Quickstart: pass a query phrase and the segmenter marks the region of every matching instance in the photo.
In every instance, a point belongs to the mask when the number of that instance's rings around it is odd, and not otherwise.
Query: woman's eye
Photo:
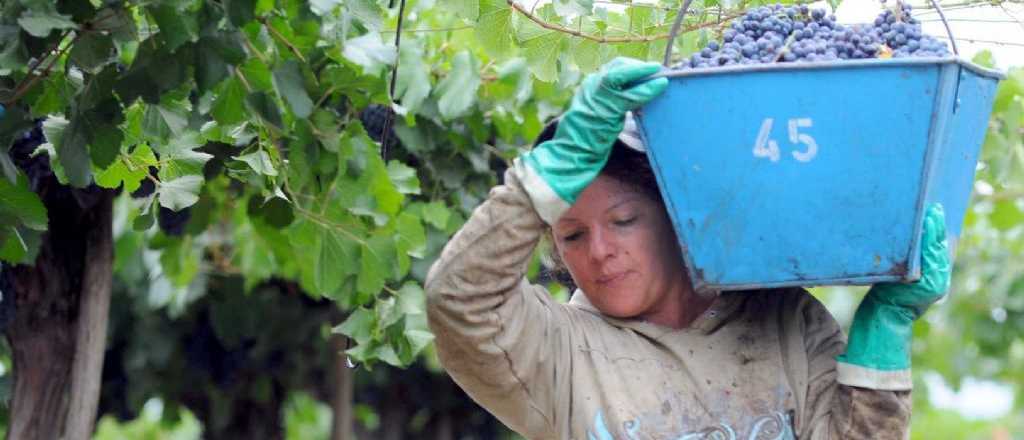
[[[618,226],[627,226],[633,223],[634,223],[637,218],[636,216],[633,216],[628,218],[614,221],[614,224]]]
[[[576,240],[579,239],[582,234],[581,232],[574,232],[563,236],[562,240],[566,242],[571,242]]]

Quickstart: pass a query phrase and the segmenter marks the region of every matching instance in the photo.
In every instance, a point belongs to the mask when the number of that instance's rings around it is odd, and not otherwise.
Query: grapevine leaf
[[[438,108],[443,118],[452,119],[465,113],[476,100],[476,92],[480,85],[479,67],[478,62],[467,49],[460,52],[455,56],[452,68],[448,75],[440,82],[435,90],[435,94],[438,98]]]
[[[341,333],[355,340],[357,344],[365,344],[371,341],[373,330],[376,326],[376,314],[371,310],[364,307],[358,307],[353,311],[343,323],[332,329],[332,333]]]
[[[84,71],[94,74],[99,72],[103,67],[116,59],[116,53],[111,36],[98,33],[87,33],[80,38],[74,45],[69,55],[72,62]]]
[[[196,175],[187,175],[169,181],[165,181],[160,185],[159,194],[159,199],[160,205],[172,210],[178,211],[194,204],[198,201],[198,196],[200,188],[203,182],[203,177]]]
[[[260,174],[270,176],[275,176],[278,174],[268,154],[263,149],[255,152],[240,156],[233,157],[233,159],[239,160],[244,162],[255,171]]]
[[[478,40],[488,54],[497,59],[507,55],[513,47],[512,10],[506,0],[479,0],[479,16],[475,29],[475,34]]]
[[[156,22],[160,30],[158,35],[163,42],[167,51],[173,52],[184,43],[194,40],[198,34],[198,23],[194,14],[180,12],[173,6],[169,4],[164,4],[159,6],[149,8],[150,13]]]
[[[300,118],[306,118],[312,113],[313,103],[309,97],[303,84],[303,78],[298,63],[293,60],[288,60],[279,65],[273,72],[273,81],[278,94],[283,97],[286,103],[288,103],[293,113]]]
[[[450,4],[454,13],[461,18],[469,20],[476,20],[480,13],[480,0],[453,0]]]
[[[424,221],[433,226],[439,230],[445,230],[447,224],[451,214],[447,207],[441,201],[434,201],[424,205],[422,213]]]
[[[37,195],[28,187],[28,179],[24,174],[18,173],[17,182],[13,184],[5,178],[0,178],[0,217],[12,217],[29,228],[41,231],[47,230],[47,210]]]
[[[50,32],[56,29],[74,29],[78,26],[71,20],[71,16],[62,14],[55,11],[51,11],[32,9],[26,9],[22,13],[17,22],[26,32],[35,37],[43,38],[48,36]]]
[[[560,50],[563,43],[566,39],[565,35],[559,32],[551,31],[547,31],[540,35],[529,39],[523,42],[523,53],[527,60],[531,71],[540,80],[546,82],[554,82],[558,77],[558,71],[557,66]]]
[[[236,124],[245,120],[246,116],[245,111],[245,97],[246,91],[240,81],[233,77],[223,82],[219,92],[216,96],[211,111],[212,116],[219,124],[227,126]]]
[[[420,184],[415,169],[395,160],[388,162],[387,169],[388,177],[393,183],[398,192],[404,194],[420,194]]]
[[[423,61],[423,49],[421,44],[414,42],[409,44],[402,44],[400,51],[400,63],[401,67],[398,71],[395,94],[399,97],[402,105],[411,112],[416,112],[430,92],[431,87],[429,68]]]
[[[281,116],[276,103],[270,96],[262,92],[249,93],[246,99],[246,107],[257,114],[261,120],[277,129],[281,129],[283,124]]]
[[[165,144],[158,144],[154,146],[156,151],[160,156],[162,165],[159,175],[161,180],[172,180],[189,175],[201,175],[206,162],[213,158],[211,154],[195,151],[200,145],[200,135],[195,132],[188,132],[183,135],[174,138]]]
[[[403,212],[396,220],[396,229],[397,235],[396,239],[407,255],[416,258],[423,258],[426,250],[426,233],[419,218],[407,212]]]
[[[371,73],[377,72],[385,65],[389,66],[394,64],[396,57],[395,48],[383,42],[379,33],[371,32],[361,36],[345,41],[343,53],[346,58],[364,69],[364,72]]]

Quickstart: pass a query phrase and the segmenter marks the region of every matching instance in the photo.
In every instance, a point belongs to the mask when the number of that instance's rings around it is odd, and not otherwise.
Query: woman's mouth
[[[622,280],[628,275],[629,271],[624,271],[607,275],[603,275],[597,278],[596,281],[598,284],[605,285],[616,283]]]

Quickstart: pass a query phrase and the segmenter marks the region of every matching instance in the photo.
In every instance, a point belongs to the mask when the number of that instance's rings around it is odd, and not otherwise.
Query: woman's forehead
[[[650,202],[649,198],[641,191],[632,186],[621,182],[616,179],[601,175],[582,191],[576,201],[564,215],[559,219],[559,223],[584,221],[589,218],[601,215],[618,208],[640,205]]]

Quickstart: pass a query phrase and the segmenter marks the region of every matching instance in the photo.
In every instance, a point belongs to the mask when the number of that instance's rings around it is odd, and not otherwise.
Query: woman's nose
[[[614,255],[616,250],[616,246],[613,239],[608,232],[599,228],[595,228],[591,234],[590,253],[591,258],[596,261],[600,261]]]

